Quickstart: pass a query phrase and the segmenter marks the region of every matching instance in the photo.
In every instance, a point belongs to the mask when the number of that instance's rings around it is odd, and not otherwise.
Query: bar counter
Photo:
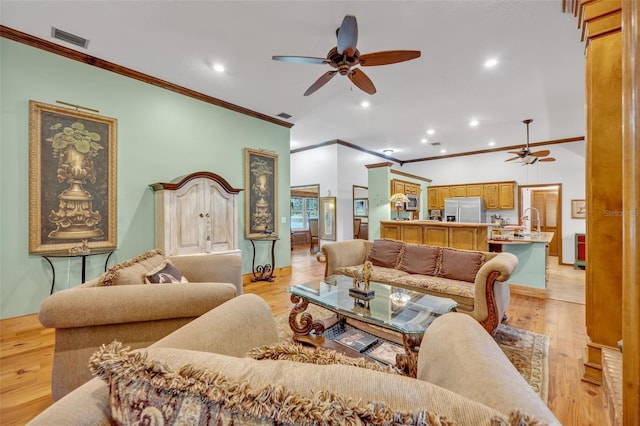
[[[488,241],[489,229],[494,224],[486,223],[444,222],[432,220],[391,220],[380,222],[380,232],[381,238],[387,238],[405,241],[405,242],[455,248],[468,250],[489,251]]]

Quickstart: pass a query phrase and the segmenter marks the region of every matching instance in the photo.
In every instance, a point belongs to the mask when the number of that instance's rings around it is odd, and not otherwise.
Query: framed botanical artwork
[[[572,218],[581,219],[585,219],[586,217],[586,201],[583,199],[573,199],[575,200],[571,200],[571,216]]]
[[[277,186],[278,180],[278,155],[272,152],[245,148],[245,238],[248,239],[269,236],[278,237],[278,190]]]
[[[34,101],[29,101],[29,252],[34,254],[52,252],[68,252],[79,247],[86,249],[101,248],[115,248],[117,244],[117,221],[116,214],[117,204],[116,183],[117,161],[117,119]]]
[[[367,217],[368,215],[368,199],[354,199],[354,217]]]
[[[336,197],[320,197],[319,216],[319,238],[326,240],[336,240]]]

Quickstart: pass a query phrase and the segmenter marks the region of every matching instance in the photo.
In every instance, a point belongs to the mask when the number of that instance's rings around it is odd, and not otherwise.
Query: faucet
[[[537,215],[536,228],[536,235],[539,236],[541,235],[540,224],[540,214],[538,209],[534,207],[530,207],[526,209],[525,209],[523,213],[522,218],[524,221],[526,217],[527,219],[526,212],[530,210],[531,210],[535,211]]]

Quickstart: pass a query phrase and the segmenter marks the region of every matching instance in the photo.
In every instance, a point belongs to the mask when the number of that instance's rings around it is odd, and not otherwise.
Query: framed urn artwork
[[[67,252],[79,247],[89,250],[95,248],[115,248],[117,244],[116,192],[117,148],[117,119],[34,101],[29,101],[29,253]]]
[[[336,241],[336,197],[320,197],[319,202],[320,203],[319,210],[319,239]]]
[[[278,179],[278,156],[274,152],[245,148],[245,238],[278,237],[278,191],[277,187]]]

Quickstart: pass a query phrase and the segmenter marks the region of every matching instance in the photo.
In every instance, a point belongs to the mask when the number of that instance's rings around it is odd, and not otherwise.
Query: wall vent
[[[432,146],[439,146],[442,144],[439,142],[433,142],[429,144]]]
[[[81,47],[85,49],[88,47],[89,40],[81,37],[59,29],[52,26],[52,37],[75,45]]]
[[[277,114],[277,116],[282,118],[284,119],[288,119],[292,118],[292,115],[288,114],[284,112],[280,112],[282,113]]]

